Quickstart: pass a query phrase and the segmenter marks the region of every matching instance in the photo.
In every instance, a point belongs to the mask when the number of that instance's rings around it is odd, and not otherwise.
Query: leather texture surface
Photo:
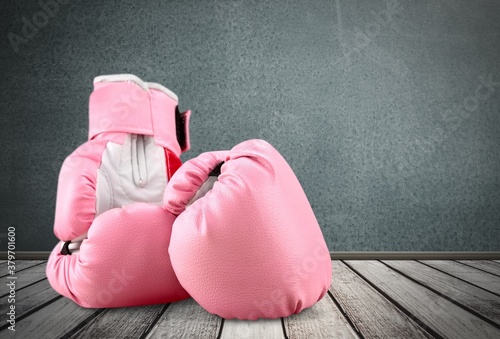
[[[153,137],[136,136],[129,133],[140,132],[138,121],[160,120],[174,125],[176,108],[171,97],[159,90],[151,91],[130,81],[119,81],[119,77],[113,77],[117,82],[96,83],[96,91],[91,95],[90,116],[99,118],[90,124],[103,129],[99,134],[91,134],[91,139],[67,157],[61,169],[59,178],[54,231],[61,242],[55,246],[48,260],[46,273],[51,286],[60,294],[73,300],[82,307],[99,308],[134,306],[173,302],[189,297],[177,279],[169,260],[168,247],[175,215],[166,211],[161,205],[167,179],[178,167],[181,150],[176,138],[175,127],[166,130],[175,133],[167,139],[157,138],[154,129],[150,131]],[[62,243],[72,241],[73,246],[81,242],[79,249],[71,254],[61,254]],[[163,147],[175,141],[178,145],[172,149]],[[127,189],[118,190],[117,182]],[[162,127],[154,122],[149,126]],[[165,137],[163,129],[159,136]],[[101,200],[110,200],[107,205]]]
[[[146,305],[171,302],[187,298],[188,294],[181,286],[175,275],[169,260],[168,247],[171,229],[175,216],[165,211],[162,207],[144,203],[135,203],[124,207],[109,210],[96,218],[89,229],[87,238],[82,242],[79,253],[70,255],[60,255],[61,244],[56,245],[52,252],[47,265],[47,277],[52,287],[60,294],[75,301],[80,306],[94,308],[103,308]]]
[[[311,306],[324,296],[331,283],[331,267],[329,253],[323,236],[308,200],[298,180],[284,158],[268,143],[262,140],[250,140],[235,146],[232,150],[206,153],[184,164],[167,185],[164,200],[166,210],[179,215],[174,223],[169,251],[173,267],[182,285],[200,305],[210,312],[225,318],[252,319],[285,317]],[[210,191],[186,208],[188,203],[207,179],[210,172],[222,161],[221,173]]]

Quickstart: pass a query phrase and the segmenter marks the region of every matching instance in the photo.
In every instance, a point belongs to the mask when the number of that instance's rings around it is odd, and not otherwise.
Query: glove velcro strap
[[[178,155],[189,148],[188,118],[177,122],[178,103],[177,98],[173,93],[161,85],[145,83],[135,76],[127,75],[117,75],[115,76],[105,76],[96,78],[94,82],[94,90],[90,97],[89,108],[89,140],[102,133],[111,132],[137,134],[154,136],[156,143],[171,150]],[[177,130],[184,130],[184,135],[178,140]],[[183,121],[187,122],[180,127],[178,125]]]

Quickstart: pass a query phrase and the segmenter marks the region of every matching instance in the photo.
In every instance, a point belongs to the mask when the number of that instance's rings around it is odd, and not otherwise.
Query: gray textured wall
[[[324,232],[331,250],[345,251],[380,250],[439,250],[461,251],[500,250],[500,2],[494,1],[380,1],[191,1],[77,1],[62,5],[44,24],[38,1],[0,1],[1,49],[0,107],[1,117],[1,250],[5,250],[5,227],[17,226],[17,250],[50,250],[57,241],[52,232],[57,176],[62,160],[87,137],[87,105],[94,75],[131,72],[146,80],[163,83],[179,95],[182,109],[192,108],[192,150],[183,156],[183,161],[209,150],[226,149],[248,138],[264,138],[273,144],[287,159],[301,181]],[[38,32],[23,32],[23,19],[43,25]]]

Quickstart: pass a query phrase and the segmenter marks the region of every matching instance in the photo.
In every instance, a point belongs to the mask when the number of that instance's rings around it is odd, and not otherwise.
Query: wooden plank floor
[[[6,316],[9,306],[7,285],[8,281],[7,262],[0,262],[0,274],[1,282],[0,299],[1,311],[0,338],[223,338],[453,338],[500,338],[500,261],[436,261],[432,260],[376,261],[347,260],[343,261],[332,261],[333,274],[331,287],[327,295],[313,307],[295,315],[282,319],[250,321],[226,320],[206,312],[192,299],[170,304],[116,309],[86,309],[59,295],[51,289],[45,277],[45,261],[17,261],[16,318],[15,333],[9,330]]]

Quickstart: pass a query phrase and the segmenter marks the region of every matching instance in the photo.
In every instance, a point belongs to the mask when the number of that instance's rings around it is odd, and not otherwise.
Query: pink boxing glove
[[[308,200],[292,170],[282,156],[267,142],[260,140],[251,140],[239,144],[229,151],[209,152],[187,162],[176,173],[167,186],[163,202],[167,210],[178,216],[174,223],[169,250],[171,262],[181,284],[200,305],[210,312],[225,318],[249,319],[286,317],[313,305],[325,295],[331,283],[331,262],[326,243]]]
[[[95,78],[89,105],[89,140],[66,158],[59,175],[54,230],[56,235],[61,241],[53,250],[48,260],[46,273],[51,286],[59,293],[84,307],[100,308],[144,305],[177,301],[188,297],[188,293],[183,289],[176,277],[169,260],[168,249],[172,225],[176,217],[162,208],[162,199],[166,185],[172,175],[181,165],[180,154],[189,148],[189,111],[179,113],[177,96],[166,88],[158,84],[144,82],[132,75],[110,75]]]

